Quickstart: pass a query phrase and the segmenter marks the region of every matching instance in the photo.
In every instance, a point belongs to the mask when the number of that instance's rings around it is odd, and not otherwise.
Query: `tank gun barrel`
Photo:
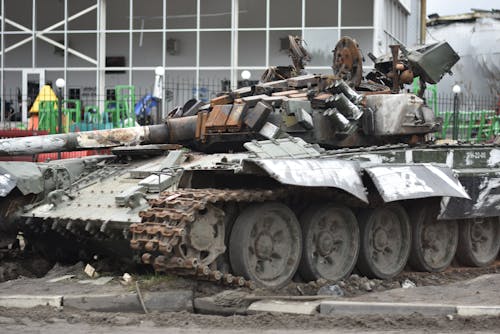
[[[0,140],[0,156],[23,155],[29,155],[41,153],[54,152],[75,151],[79,150],[107,148],[128,145],[163,144],[168,143],[175,144],[182,143],[193,140],[195,136],[197,116],[177,118],[167,120],[164,124],[139,127],[124,128],[60,134],[16,138]]]

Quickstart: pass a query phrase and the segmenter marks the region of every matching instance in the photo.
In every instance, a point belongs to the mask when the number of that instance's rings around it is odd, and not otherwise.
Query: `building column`
[[[232,10],[231,35],[231,45],[232,43],[231,52],[231,89],[237,89],[238,77],[238,37],[239,15],[239,0],[232,0],[232,7],[231,5]]]
[[[0,108],[0,123],[3,125],[5,121],[5,102],[4,104],[5,99],[4,76],[5,74],[4,69],[5,63],[4,65],[5,55],[5,37],[4,33],[5,27],[5,0],[1,0],[1,13],[2,19],[0,25],[1,25],[0,30],[1,34],[0,36],[1,42],[0,40],[1,48],[0,81],[0,99],[2,102]],[[17,100],[17,95],[16,98]]]
[[[383,38],[384,30],[382,18],[384,18],[384,0],[374,0],[373,7],[373,38],[372,53],[377,57],[384,53],[385,53],[385,46],[383,42]]]
[[[106,79],[105,75],[106,57],[106,10],[106,0],[98,0],[98,32],[97,36],[98,40],[97,68],[97,83],[96,92],[98,101],[99,111],[103,112],[105,107],[106,89]]]

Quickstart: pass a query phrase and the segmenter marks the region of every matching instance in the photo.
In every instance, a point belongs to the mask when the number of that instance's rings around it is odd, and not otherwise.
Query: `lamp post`
[[[458,125],[459,107],[459,95],[461,91],[461,87],[457,84],[453,86],[452,90],[454,94],[453,107],[453,126],[452,139],[454,140],[458,140],[459,124]]]
[[[245,87],[249,85],[248,79],[249,80],[251,76],[251,72],[247,70],[245,70],[241,72],[241,77],[244,81],[243,82],[243,86],[245,86]]]
[[[62,78],[58,78],[55,83],[57,88],[58,88],[57,96],[58,100],[58,133],[62,133],[63,132],[62,125],[62,101],[63,97],[62,90],[65,86],[65,80]],[[58,159],[61,159],[61,152],[58,152]]]
[[[163,105],[164,83],[164,79],[165,69],[161,66],[155,67],[155,79],[152,97],[156,99],[157,103],[158,101],[158,106],[156,111],[156,115],[150,115],[155,118],[153,122],[155,124],[160,124],[163,117]]]

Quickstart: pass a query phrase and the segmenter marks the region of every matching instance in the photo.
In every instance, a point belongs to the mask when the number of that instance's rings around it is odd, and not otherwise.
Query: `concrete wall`
[[[463,93],[467,95],[486,96],[496,96],[500,94],[500,21],[488,18],[483,18],[473,22],[458,22],[445,25],[440,25],[427,28],[427,41],[429,42],[446,40],[461,58],[452,69],[453,76],[446,75],[438,85],[438,91],[441,93],[451,94],[453,85],[458,84],[461,88]]]

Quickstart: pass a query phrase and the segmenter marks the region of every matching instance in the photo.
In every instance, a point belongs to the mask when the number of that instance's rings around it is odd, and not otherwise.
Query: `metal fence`
[[[200,78],[199,84],[197,85],[195,80],[190,78],[183,78],[167,77],[164,87],[165,87],[165,108],[167,112],[173,109],[177,106],[182,105],[191,98],[196,98],[204,102],[208,102],[219,93],[223,91],[229,90],[230,86],[229,80],[222,79]]]
[[[436,135],[437,138],[444,139],[451,139],[453,135],[453,131],[456,126],[457,138],[460,141],[477,143],[491,141],[500,134],[500,96],[486,96],[458,94],[456,108],[458,122],[454,123],[455,99],[455,94],[437,94],[433,90],[426,92],[426,102],[433,110],[436,116],[442,118],[442,129]]]
[[[133,124],[136,119],[134,110],[138,103],[146,103],[144,98],[152,93],[152,87],[117,86],[108,88],[106,96],[96,96],[94,92],[88,92],[72,88],[68,90],[67,95],[68,101],[63,102],[66,117],[65,130],[67,131],[129,126]],[[458,98],[458,139],[462,141],[475,142],[485,142],[490,141],[496,136],[500,134],[500,104],[499,96],[480,96],[460,94]],[[207,102],[220,92],[229,89],[229,81],[224,79],[202,78],[197,83],[193,78],[167,77],[164,84],[165,94],[165,99],[161,108],[166,114],[193,98]],[[438,94],[435,88],[431,87],[425,93],[426,102],[443,121],[442,130],[436,134],[436,138],[452,138],[453,128],[454,94]],[[34,125],[31,120],[28,125],[20,123],[22,102],[18,91],[10,91],[4,93],[5,109],[5,122],[0,125],[0,129],[32,129]],[[55,103],[39,103],[38,108],[43,107],[47,109],[38,115],[43,124],[48,124],[42,130],[55,131],[54,119],[53,115],[57,109]],[[32,105],[36,98],[36,92],[26,101],[28,106]],[[78,121],[83,125],[78,127],[69,125]],[[126,93],[122,92],[125,87]]]
[[[63,101],[63,109],[67,117],[70,113],[74,123],[78,117],[80,122],[92,124],[83,126],[80,130],[87,130],[99,128],[120,127],[126,126],[130,123],[124,121],[118,124],[115,119],[135,118],[134,110],[136,105],[152,94],[153,87],[120,86],[106,88],[106,96],[96,96],[95,90],[69,88],[66,97],[67,99]],[[172,110],[194,98],[207,102],[214,97],[221,91],[229,89],[229,80],[221,79],[201,78],[198,83],[193,78],[173,77],[168,77],[164,83],[165,99],[162,106],[156,104],[154,108],[163,109],[166,115]],[[5,115],[3,124],[0,124],[0,129],[31,129],[35,125],[30,118],[28,124],[22,124],[21,119],[22,100],[18,90],[5,91],[3,96],[5,103]],[[38,104],[36,100],[39,93],[37,89],[25,102],[29,111],[34,111],[33,115],[40,116],[39,118],[50,132],[55,132],[55,113],[57,113],[57,99],[53,93],[47,94],[38,99],[46,102]],[[76,109],[80,110],[79,114]],[[67,126],[66,130],[70,130]]]

